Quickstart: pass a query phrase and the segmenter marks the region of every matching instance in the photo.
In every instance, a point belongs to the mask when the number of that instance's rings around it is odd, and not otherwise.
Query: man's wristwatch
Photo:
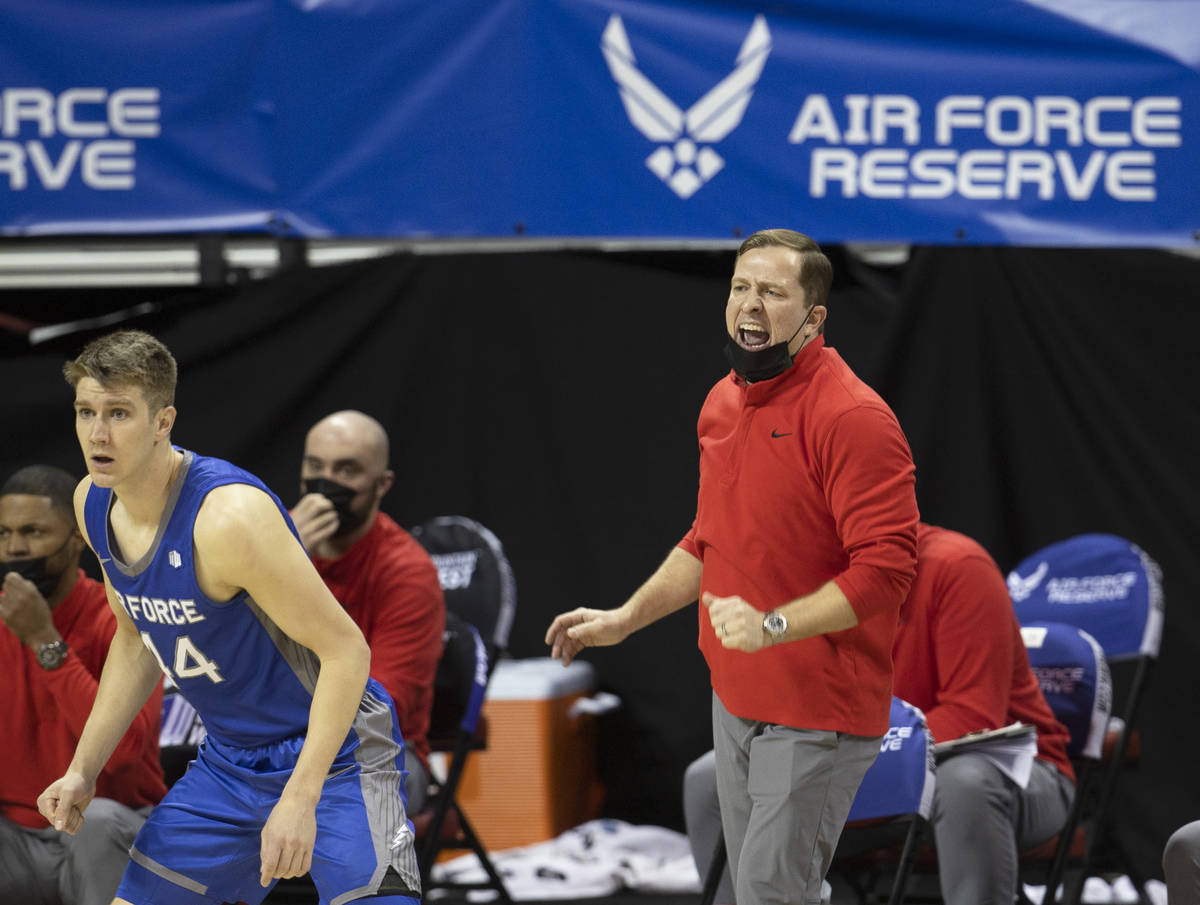
[[[767,633],[773,643],[782,639],[787,630],[788,625],[786,617],[777,611],[771,611],[765,615],[762,625],[763,630]]]
[[[64,640],[58,640],[41,645],[38,649],[36,655],[39,665],[46,670],[56,670],[61,666],[67,654],[69,649]]]

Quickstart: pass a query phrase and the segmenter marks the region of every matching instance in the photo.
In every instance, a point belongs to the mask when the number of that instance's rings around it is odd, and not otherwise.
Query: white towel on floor
[[[543,843],[490,853],[493,862],[513,900],[545,900],[607,896],[623,888],[643,892],[698,892],[703,888],[685,835],[662,827],[633,825],[617,820],[592,820]],[[433,879],[466,882],[486,881],[486,874],[473,852],[433,866]],[[495,896],[490,890],[468,893],[471,901],[485,901]]]

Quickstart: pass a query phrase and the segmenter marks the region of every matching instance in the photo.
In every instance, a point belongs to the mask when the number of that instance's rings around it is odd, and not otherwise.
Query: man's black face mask
[[[803,321],[790,338],[761,349],[748,350],[739,345],[731,336],[727,340],[724,353],[731,367],[738,376],[750,383],[771,379],[781,374],[793,365],[794,357],[788,351],[789,344],[808,322],[810,315],[806,315]]]
[[[62,576],[63,570],[56,572],[48,572],[47,567],[49,559],[59,555],[70,542],[70,536],[60,548],[49,555],[33,558],[4,561],[0,559],[0,576],[8,572],[15,572],[34,584],[41,595],[48,600]]]
[[[746,350],[730,338],[725,345],[724,353],[731,367],[738,376],[751,383],[773,378],[787,370],[793,363],[793,358],[788,352],[788,341],[783,341],[759,350]]]
[[[325,496],[333,505],[339,521],[338,529],[333,536],[343,536],[357,529],[365,521],[365,516],[354,511],[351,507],[351,503],[357,492],[351,488],[326,478],[307,478],[303,483],[304,494],[315,493]]]

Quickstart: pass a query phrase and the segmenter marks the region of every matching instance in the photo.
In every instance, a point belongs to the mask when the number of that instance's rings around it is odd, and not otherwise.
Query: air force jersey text
[[[286,509],[258,478],[227,462],[186,451],[168,498],[157,533],[148,551],[137,562],[127,562],[116,547],[108,519],[115,497],[110,489],[90,487],[85,504],[85,523],[89,537],[120,602],[165,673],[200,714],[210,736],[236,747],[250,747],[305,733],[319,667],[317,655],[283,633],[244,590],[225,603],[207,597],[198,586],[193,559],[193,530],[197,513],[209,491],[232,482],[253,486],[268,494],[280,510],[290,529],[296,533]]]

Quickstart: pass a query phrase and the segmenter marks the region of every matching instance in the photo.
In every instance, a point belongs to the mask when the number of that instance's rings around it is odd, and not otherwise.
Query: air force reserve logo
[[[737,57],[735,69],[684,112],[639,70],[620,16],[615,14],[610,17],[602,37],[601,47],[630,121],[645,137],[660,145],[646,160],[646,165],[682,199],[689,198],[724,167],[725,160],[710,146],[726,137],[741,121],[771,49],[771,36],[763,15],[756,17]]]
[[[1048,563],[1042,562],[1030,576],[1023,577],[1014,569],[1007,577],[1007,584],[1011,598],[1017,602],[1023,602],[1036,590],[1049,571]]]

